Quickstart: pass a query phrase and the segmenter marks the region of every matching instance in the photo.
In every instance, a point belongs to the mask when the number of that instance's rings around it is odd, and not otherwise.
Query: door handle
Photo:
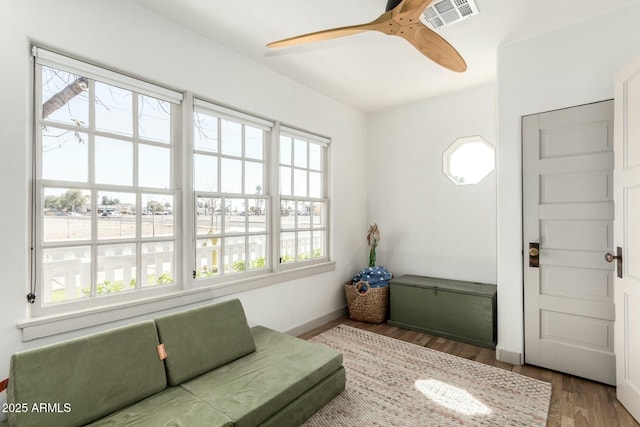
[[[538,268],[539,268],[539,243],[535,243],[531,242],[529,244],[529,252],[528,250],[529,258],[529,267]]]
[[[616,266],[617,274],[618,278],[623,278],[622,267],[623,258],[622,253],[622,249],[621,247],[617,247],[616,249],[616,253],[615,257],[611,252],[606,253],[605,256],[605,260],[610,263],[616,260]]]

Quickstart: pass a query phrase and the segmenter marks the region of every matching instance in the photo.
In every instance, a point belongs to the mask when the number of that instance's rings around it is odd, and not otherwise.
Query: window
[[[179,124],[181,95],[140,81],[34,47],[36,62],[36,81],[35,190],[35,228],[34,237],[36,266],[35,289],[38,296],[35,312],[43,314],[56,313],[63,302],[67,311],[79,303],[83,307],[127,300],[134,293],[158,294],[174,287],[181,270],[178,265],[180,238],[176,205],[179,195],[176,184],[176,130]]]
[[[104,311],[109,309],[111,320],[195,302],[203,298],[223,295],[334,269],[328,255],[328,139],[194,98],[191,92],[180,93],[34,46],[35,65],[33,238],[32,294],[36,297],[31,312],[34,320],[21,326],[32,331],[23,336],[38,337],[74,328],[67,320],[82,316],[85,326],[104,323]],[[182,128],[181,117],[193,117],[188,129]]]
[[[282,127],[279,139],[279,184],[280,206],[280,233],[279,260],[281,264],[286,264],[327,258],[327,212],[326,181],[327,141],[319,137]]]
[[[456,139],[447,149],[443,154],[443,172],[455,185],[465,185],[478,184],[495,169],[495,149],[491,144],[479,136],[473,136]]]
[[[195,207],[194,216],[196,241],[194,277],[199,280],[237,276],[246,273],[264,273],[270,270],[269,231],[270,199],[267,192],[267,182],[266,151],[271,133],[271,122],[241,114],[197,99],[194,108],[193,133],[193,180]]]
[[[193,124],[193,179],[195,239],[195,263],[193,275],[198,284],[221,283],[293,268],[301,265],[328,260],[327,247],[327,224],[326,169],[328,140],[279,125],[275,147],[271,142],[275,123],[196,99],[194,103]],[[272,168],[277,171],[277,176],[270,180]],[[273,194],[272,188],[279,188],[279,194]],[[271,222],[275,211],[276,223]],[[277,251],[273,254],[274,240]]]

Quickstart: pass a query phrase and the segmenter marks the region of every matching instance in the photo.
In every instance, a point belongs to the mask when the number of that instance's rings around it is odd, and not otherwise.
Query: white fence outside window
[[[66,301],[88,295],[91,282],[91,250],[89,246],[47,249],[43,262],[44,301]],[[97,284],[123,282],[125,291],[137,274],[136,253],[127,245],[120,245],[109,248],[97,270]],[[153,276],[157,278],[165,272],[172,271],[174,253],[173,242],[145,242],[145,252],[140,256],[141,268],[141,287],[150,286],[149,277]],[[227,238],[222,261],[223,268],[229,269],[238,261],[246,262],[245,237],[241,236],[236,238]],[[201,268],[205,266],[211,268],[212,259],[216,259],[222,252],[221,239],[217,239],[217,243],[196,249],[197,265]],[[312,247],[321,247],[321,237],[313,238],[298,238],[299,254],[311,254]],[[287,239],[282,242],[282,251],[281,256],[295,258],[296,254],[296,239]],[[253,244],[249,246],[250,259],[255,260],[265,253],[264,244]]]

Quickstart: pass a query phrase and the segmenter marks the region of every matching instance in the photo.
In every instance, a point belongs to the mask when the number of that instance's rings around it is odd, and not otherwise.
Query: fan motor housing
[[[389,0],[387,1],[386,10],[387,12],[393,9],[403,1],[401,0]]]

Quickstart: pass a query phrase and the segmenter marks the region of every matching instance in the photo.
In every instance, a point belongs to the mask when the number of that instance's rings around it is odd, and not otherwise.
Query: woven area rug
[[[340,325],[311,339],[343,353],[347,379],[345,391],[312,416],[304,426],[456,426],[485,426],[489,427],[518,426],[546,426],[551,393],[551,385],[522,375],[423,347],[344,325]]]

